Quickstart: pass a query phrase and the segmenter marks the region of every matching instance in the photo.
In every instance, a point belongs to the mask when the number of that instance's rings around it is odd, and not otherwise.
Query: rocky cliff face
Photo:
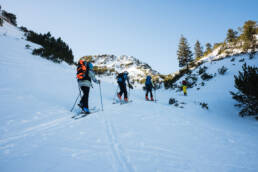
[[[97,56],[92,56],[94,66],[94,70],[98,75],[113,76],[115,77],[118,73],[126,71],[128,71],[132,82],[134,83],[138,83],[143,84],[147,75],[151,75],[155,81],[161,81],[160,75],[157,71],[152,69],[147,63],[142,62],[138,59],[134,57],[130,56],[122,55],[124,56],[106,55],[95,55]]]

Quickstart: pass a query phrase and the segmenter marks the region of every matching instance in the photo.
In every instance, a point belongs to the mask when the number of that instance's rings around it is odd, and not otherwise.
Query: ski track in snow
[[[30,136],[37,135],[40,133],[44,134],[46,132],[54,132],[51,130],[55,129],[53,130],[59,129],[65,127],[61,124],[69,125],[71,122],[71,120],[67,117],[63,117],[58,119],[44,123],[42,123],[38,125],[27,128],[22,131],[18,134],[14,136],[10,136],[6,138],[1,138],[0,140],[0,144],[5,144],[9,142],[12,142],[16,140]]]
[[[113,166],[115,171],[136,171],[132,169],[134,168],[133,167],[129,162],[123,149],[121,144],[119,142],[114,128],[112,122],[111,124],[110,120],[104,119],[105,121],[106,130],[108,138],[110,143],[109,142],[112,151],[114,162],[113,161]]]

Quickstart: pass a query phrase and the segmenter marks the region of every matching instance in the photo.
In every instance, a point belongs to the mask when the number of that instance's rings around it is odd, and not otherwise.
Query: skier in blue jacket
[[[145,85],[146,90],[145,99],[148,101],[149,100],[148,95],[149,92],[151,97],[150,98],[151,101],[154,101],[152,92],[152,88],[154,88],[154,83],[153,85],[152,79],[150,75],[149,74],[146,78]]]
[[[119,73],[117,77],[117,82],[119,86],[120,90],[120,91],[117,95],[120,101],[121,100],[123,93],[124,95],[124,101],[127,102],[128,102],[128,99],[126,85],[126,81],[128,84],[129,88],[133,89],[132,85],[130,84],[129,79],[128,72],[126,71],[122,73]]]

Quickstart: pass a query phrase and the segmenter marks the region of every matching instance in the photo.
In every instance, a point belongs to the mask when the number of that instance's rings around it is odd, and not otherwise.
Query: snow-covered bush
[[[192,74],[190,75],[189,75],[185,78],[187,85],[188,88],[192,88],[196,83],[198,79],[196,75]]]
[[[170,106],[171,105],[177,103],[178,101],[174,98],[170,98],[169,101]]]
[[[240,62],[244,62],[244,58],[243,58],[238,61]]]
[[[257,52],[253,51],[249,54],[249,59],[253,59],[255,55]]]
[[[204,73],[205,71],[206,73],[207,67],[205,66],[201,67],[200,67],[198,72],[199,74],[200,75]]]
[[[231,91],[230,93],[232,94],[233,99],[237,100],[239,103],[234,106],[236,106],[243,109],[239,112],[239,115],[243,117],[244,116],[258,115],[258,69],[257,67],[247,66],[246,63],[242,66],[243,71],[242,72],[240,71],[238,76],[234,76],[235,80],[235,86],[238,90],[239,91],[235,93]]]
[[[30,49],[31,46],[28,44],[26,44],[25,47],[26,49]]]
[[[204,109],[204,108],[208,110],[208,104],[203,102],[200,102],[201,107]]]
[[[204,80],[208,80],[214,77],[212,76],[214,75],[209,74],[205,72],[205,73],[202,74],[201,78]]]
[[[222,66],[222,67],[218,69],[218,73],[222,75],[224,75],[228,69],[224,66]]]

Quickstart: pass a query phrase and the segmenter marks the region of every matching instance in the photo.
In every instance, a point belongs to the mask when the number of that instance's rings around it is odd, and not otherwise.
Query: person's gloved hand
[[[133,89],[133,87],[130,83],[129,85],[129,88],[132,89]]]

